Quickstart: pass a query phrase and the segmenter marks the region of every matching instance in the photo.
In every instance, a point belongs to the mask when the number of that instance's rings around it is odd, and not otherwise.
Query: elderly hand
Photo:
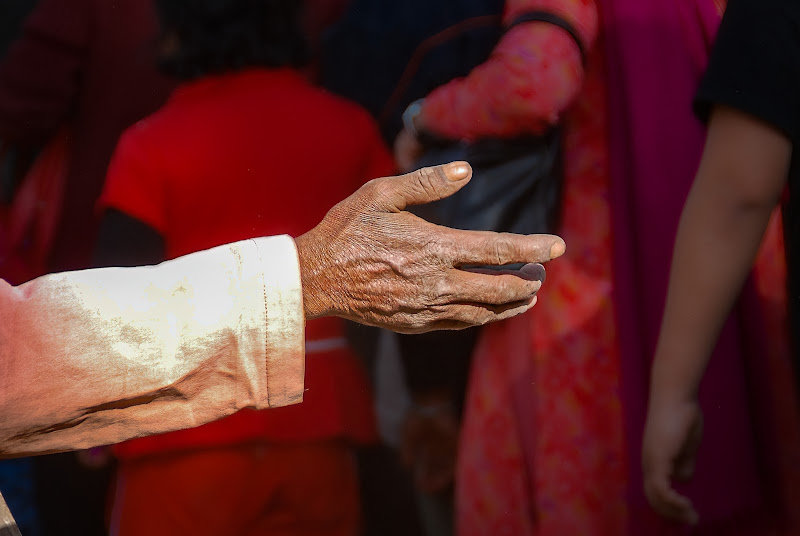
[[[358,322],[406,333],[416,333],[439,329],[459,329],[508,318],[524,312],[535,304],[542,277],[541,266],[526,266],[517,272],[481,273],[460,269],[463,265],[497,265],[545,262],[563,254],[566,246],[561,238],[551,235],[524,236],[504,233],[456,230],[431,224],[406,211],[407,206],[435,201],[451,195],[469,182],[471,170],[468,164],[462,162],[418,170],[406,175],[372,180],[332,209],[318,226],[297,239],[306,318],[335,315]]]

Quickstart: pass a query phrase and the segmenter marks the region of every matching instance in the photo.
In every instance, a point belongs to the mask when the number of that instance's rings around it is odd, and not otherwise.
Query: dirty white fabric
[[[292,238],[283,236],[248,240],[185,256],[153,267],[95,269],[45,276],[15,288],[0,279],[0,457],[79,449],[200,425],[246,407],[268,408],[302,401],[304,370],[304,318],[297,252]]]

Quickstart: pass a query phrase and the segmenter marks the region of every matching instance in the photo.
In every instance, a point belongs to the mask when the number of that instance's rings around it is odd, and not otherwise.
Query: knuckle
[[[507,303],[511,301],[508,287],[501,281],[492,281],[492,285],[477,290],[475,294],[475,302],[488,305],[499,305]],[[490,278],[494,276],[486,276]]]
[[[444,265],[448,264],[452,256],[452,245],[442,240],[437,240],[432,233],[430,236],[425,236],[425,242],[423,246],[424,257],[436,265]]]
[[[514,257],[515,249],[511,241],[506,237],[501,235],[494,240],[492,249],[497,265],[509,264]]]
[[[382,179],[373,179],[360,187],[359,189],[354,195],[358,200],[358,204],[366,204],[368,205],[374,203],[379,197]]]
[[[431,329],[432,324],[441,318],[441,317],[429,309],[411,316],[408,323],[409,330],[414,333],[421,333]]]
[[[453,294],[452,286],[446,279],[440,277],[431,287],[429,298],[431,303],[436,304],[441,304],[449,302]]]
[[[391,180],[383,178],[379,179],[374,179],[367,184],[372,184],[371,190],[373,196],[377,199],[383,199],[391,195],[394,191],[395,187]]]
[[[519,283],[504,277],[498,283],[494,295],[499,303],[507,303],[517,301],[523,298],[526,293],[521,287]]]
[[[470,326],[482,326],[494,320],[497,315],[491,310],[483,307],[466,305],[452,305],[452,314],[449,319],[458,321]]]
[[[456,321],[463,320],[465,315],[463,311],[464,307],[463,305],[448,303],[450,304],[442,304],[430,307],[434,311],[433,315],[437,321]]]
[[[361,191],[369,195],[373,195],[378,185],[382,181],[378,177],[367,182],[361,187]]]
[[[430,198],[439,197],[440,191],[441,179],[440,175],[441,171],[438,167],[427,167],[418,169],[416,172],[419,178],[418,182],[425,195]]]

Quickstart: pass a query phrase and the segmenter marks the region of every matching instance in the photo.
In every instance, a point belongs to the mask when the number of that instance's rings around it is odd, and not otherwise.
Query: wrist
[[[325,272],[324,265],[324,254],[316,247],[313,239],[310,235],[313,230],[295,239],[298,256],[303,300],[303,307],[306,319],[316,318],[332,314],[333,308],[330,293],[325,291],[325,285],[323,281]]]
[[[677,404],[692,403],[697,400],[698,390],[698,383],[694,381],[677,371],[665,366],[658,366],[658,363],[654,363],[651,380],[650,397],[651,403],[655,405],[673,405]]]
[[[651,398],[670,402],[693,401],[697,399],[698,392],[711,351],[710,341],[703,333],[693,329],[692,322],[682,317],[676,319],[674,314],[665,318],[657,345],[652,365],[651,378]]]

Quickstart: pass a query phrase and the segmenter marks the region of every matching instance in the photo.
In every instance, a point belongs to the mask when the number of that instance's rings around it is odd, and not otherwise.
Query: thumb
[[[376,208],[391,212],[397,212],[405,210],[407,206],[423,204],[439,200],[452,195],[468,183],[472,176],[472,170],[467,162],[454,162],[449,164],[419,169],[401,176],[379,179],[388,182],[379,189],[385,195],[376,203]]]

